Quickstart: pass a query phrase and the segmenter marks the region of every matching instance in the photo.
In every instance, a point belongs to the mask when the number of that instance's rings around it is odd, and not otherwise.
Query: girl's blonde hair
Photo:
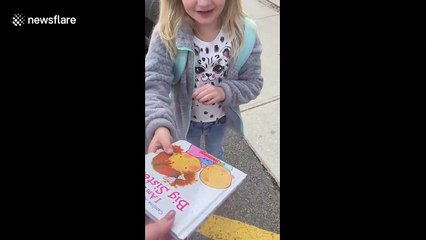
[[[196,23],[186,12],[184,8],[181,0],[160,0],[160,13],[158,22],[156,26],[158,29],[160,37],[165,44],[168,52],[173,60],[177,54],[177,49],[175,45],[175,41],[178,29],[182,24],[187,25],[194,30]],[[232,47],[231,56],[234,57],[239,51],[244,41],[244,26],[243,26],[245,14],[242,9],[241,0],[225,0],[225,5],[223,10],[219,17],[219,22],[225,33],[229,36],[232,43]]]

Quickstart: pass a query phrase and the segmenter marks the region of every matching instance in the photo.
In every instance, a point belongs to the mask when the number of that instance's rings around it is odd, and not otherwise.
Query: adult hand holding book
[[[148,223],[145,227],[145,240],[169,240],[173,239],[170,235],[170,231],[174,222],[176,212],[172,210],[168,212],[164,218],[157,222]]]

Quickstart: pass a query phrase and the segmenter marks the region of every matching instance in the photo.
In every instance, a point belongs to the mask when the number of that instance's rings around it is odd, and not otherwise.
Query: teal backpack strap
[[[188,51],[180,50],[179,49],[176,57],[173,72],[174,70],[174,79],[172,83],[172,85],[176,84],[179,81],[182,74],[185,68],[187,60]]]
[[[249,57],[256,41],[256,23],[252,20],[248,18],[245,18],[244,39],[244,43],[238,55],[236,65],[238,72],[245,63]]]

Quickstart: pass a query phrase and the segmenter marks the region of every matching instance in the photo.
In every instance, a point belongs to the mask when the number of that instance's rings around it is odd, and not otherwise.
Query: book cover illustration
[[[175,238],[180,239],[184,239],[192,233],[241,183],[246,176],[246,174],[200,149],[186,141],[181,140],[173,143],[173,154],[170,155],[163,152],[157,153],[150,153],[145,156],[145,210],[146,214],[155,220],[159,220],[170,210],[176,210],[175,222],[172,229]]]

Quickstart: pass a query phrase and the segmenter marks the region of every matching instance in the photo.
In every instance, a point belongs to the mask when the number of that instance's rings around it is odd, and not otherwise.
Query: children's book
[[[156,222],[161,219],[171,210],[175,210],[176,214],[174,224],[171,230],[172,236],[176,239],[185,239],[195,231],[223,202],[240,185],[247,175],[236,168],[222,161],[184,140],[173,143],[173,154],[169,155],[164,152],[145,154],[145,213]]]

